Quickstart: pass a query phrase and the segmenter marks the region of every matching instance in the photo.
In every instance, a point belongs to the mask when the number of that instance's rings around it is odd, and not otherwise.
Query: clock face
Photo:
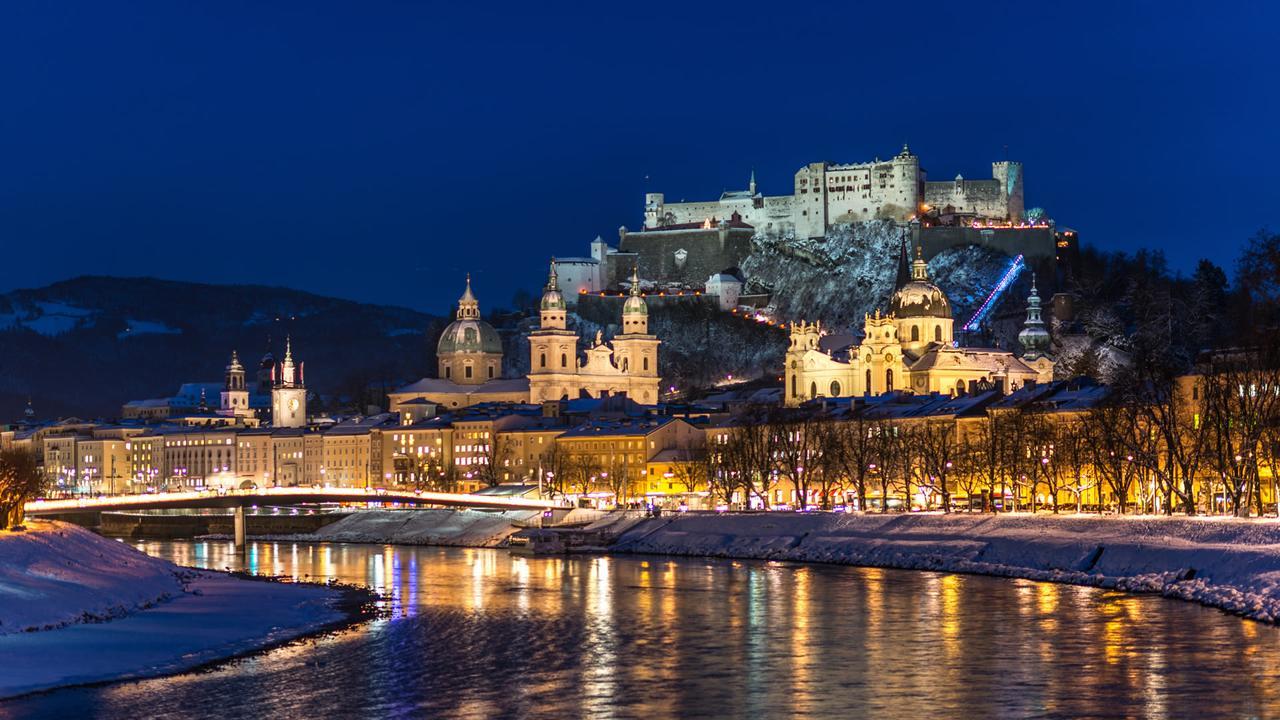
[[[299,407],[299,402],[296,397],[290,399],[289,403],[289,407],[291,411],[296,412]]]

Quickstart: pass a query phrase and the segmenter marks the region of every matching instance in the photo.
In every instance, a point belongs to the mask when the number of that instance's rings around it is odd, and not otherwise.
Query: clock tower
[[[295,366],[291,351],[291,340],[287,338],[285,356],[275,376],[272,391],[272,425],[277,428],[287,428],[302,427],[306,425],[306,394],[301,365]]]

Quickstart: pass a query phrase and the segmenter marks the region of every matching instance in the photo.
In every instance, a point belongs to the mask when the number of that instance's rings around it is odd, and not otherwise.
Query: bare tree
[[[40,470],[36,454],[30,450],[12,448],[0,451],[0,520],[4,527],[15,528],[22,526],[25,516],[25,503],[36,498],[46,485],[46,480]]]
[[[867,480],[875,461],[875,438],[871,437],[874,426],[860,413],[854,413],[849,419],[829,423],[825,432],[824,452],[828,466],[828,474],[842,478],[851,485],[858,499],[858,508],[862,511],[867,511]]]
[[[930,494],[936,493],[940,497],[942,510],[946,513],[951,512],[951,481],[957,458],[956,432],[954,418],[927,420],[918,426],[915,433],[915,440],[918,451],[921,485],[929,490]]]
[[[1274,347],[1216,355],[1202,377],[1203,415],[1201,422],[1205,429],[1209,464],[1222,479],[1234,513],[1241,516],[1248,515],[1252,506],[1262,515],[1261,478],[1260,470],[1270,449],[1264,446],[1264,441],[1273,435],[1275,427],[1280,420],[1280,365]]]

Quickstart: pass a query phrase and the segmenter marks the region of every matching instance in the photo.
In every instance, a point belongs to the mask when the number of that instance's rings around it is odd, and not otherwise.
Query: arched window
[[[937,325],[935,328],[934,338],[936,342],[942,342],[942,329],[941,325]]]
[[[539,367],[546,368],[546,353],[544,352],[540,354],[540,363]]]
[[[487,374],[489,379],[493,379],[495,370],[493,366],[492,365],[488,367],[488,371]]]
[[[919,330],[918,326],[913,325],[911,328],[911,341],[914,342],[919,341],[920,337]]]
[[[817,393],[816,382],[812,382],[810,389],[810,398],[817,398]]]
[[[629,365],[629,358],[623,358],[621,370],[624,374],[628,371]]]
[[[840,397],[841,387],[837,381],[832,381],[830,387],[830,395],[833,397]]]
[[[642,368],[645,372],[649,370],[649,360],[647,356],[642,359]]]
[[[866,373],[865,382],[865,394],[871,394],[872,390],[872,373],[871,369],[867,369],[865,375]]]
[[[451,368],[450,366],[446,366],[445,371],[445,375],[446,379],[451,378]]]
[[[797,396],[797,379],[795,375],[792,375],[791,380],[791,389],[790,387],[792,397]]]
[[[561,358],[561,367],[563,368],[567,368],[567,354],[562,353]]]
[[[893,392],[893,369],[886,369],[886,392]]]
[[[963,380],[958,380],[956,387],[956,395],[958,396],[964,394],[966,389],[965,384]]]
[[[464,376],[468,379],[472,377],[472,366],[468,365],[464,369]]]

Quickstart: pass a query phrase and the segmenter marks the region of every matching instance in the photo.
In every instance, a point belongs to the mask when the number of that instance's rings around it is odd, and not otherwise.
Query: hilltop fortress
[[[723,222],[746,224],[761,232],[787,234],[800,238],[823,237],[832,225],[875,219],[905,220],[930,216],[949,224],[981,222],[1017,225],[1025,221],[1022,163],[1007,160],[992,163],[992,179],[968,180],[959,175],[948,181],[929,181],[918,157],[905,144],[900,152],[889,160],[850,164],[822,162],[808,164],[795,173],[792,195],[766,196],[757,191],[754,172],[746,190],[723,192],[718,200],[694,202],[667,203],[663,193],[648,193],[645,197],[644,229],[648,231],[692,226],[710,229]]]

